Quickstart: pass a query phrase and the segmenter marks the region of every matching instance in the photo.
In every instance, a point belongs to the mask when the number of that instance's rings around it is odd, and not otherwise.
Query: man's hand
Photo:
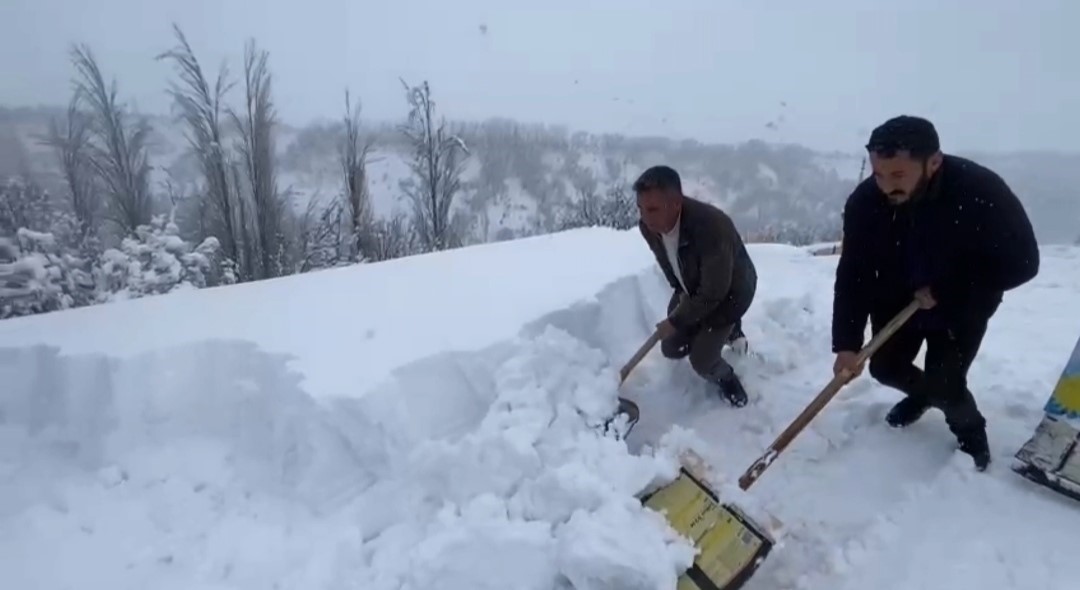
[[[667,318],[656,325],[656,329],[658,330],[658,335],[661,340],[666,339],[676,334],[676,329]]]
[[[850,378],[853,379],[861,375],[864,367],[861,363],[856,364],[858,353],[851,351],[840,351],[836,356],[833,369],[834,375],[838,375],[842,372],[846,371],[850,374]]]
[[[933,308],[937,303],[932,295],[929,287],[923,287],[916,291],[914,295],[915,299],[918,300],[921,309],[927,310]]]

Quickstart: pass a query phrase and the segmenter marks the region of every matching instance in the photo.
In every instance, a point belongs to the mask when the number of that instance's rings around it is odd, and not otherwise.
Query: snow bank
[[[645,511],[633,495],[675,476],[674,453],[634,456],[627,454],[624,444],[600,436],[586,425],[601,423],[614,409],[616,373],[600,352],[552,327],[531,338],[497,346],[467,359],[444,357],[425,366],[403,368],[402,375],[421,375],[443,386],[416,389],[412,378],[357,401],[362,413],[381,426],[388,464],[380,482],[362,496],[359,522],[370,540],[362,557],[372,566],[362,588],[420,588],[435,585],[477,588],[549,588],[562,579],[577,588],[625,587],[648,588],[669,586],[693,558],[686,545],[671,537],[658,515]]]
[[[256,342],[263,351],[290,355],[290,365],[302,373],[304,390],[315,396],[356,396],[379,384],[394,368],[440,351],[477,349],[514,336],[523,323],[592,294],[619,277],[649,268],[653,258],[637,233],[599,229],[585,229],[356,267],[327,270],[241,285],[184,292],[45,315],[0,322],[0,345],[51,344],[70,354],[101,353],[121,358],[177,345],[198,343],[215,338]]]
[[[677,445],[637,457],[593,429],[615,409],[616,370],[602,352],[555,328],[514,338],[526,320],[590,294],[585,288],[619,265],[641,267],[640,240],[597,230],[567,233],[558,240],[533,240],[533,256],[513,257],[521,243],[501,245],[502,254],[444,256],[442,260],[467,261],[452,276],[477,294],[451,304],[436,304],[455,296],[445,269],[430,259],[415,272],[378,265],[287,280],[109,305],[20,320],[0,327],[0,554],[0,568],[11,587],[321,587],[408,588],[443,584],[477,587],[600,587],[613,582],[640,588],[669,585],[693,558],[689,546],[671,534],[659,516],[643,509],[633,496],[675,475]],[[337,288],[378,283],[397,307],[303,305],[324,320],[304,323],[287,317],[291,302],[304,301],[317,281]],[[370,334],[380,354],[358,363],[322,330],[334,320],[343,325],[394,325],[398,330]],[[469,279],[502,266],[530,263],[537,280],[478,283]],[[353,385],[364,396],[312,396],[311,383],[355,380],[358,368],[367,380]],[[424,354],[454,340],[488,344],[480,350]],[[584,266],[578,251],[592,241],[607,260]],[[328,375],[301,371],[330,365],[318,353],[335,352],[338,361]],[[498,553],[498,564],[478,569],[474,559]],[[415,334],[416,315],[429,319],[427,333]],[[266,315],[256,324],[251,307]]]
[[[51,347],[7,349],[0,356],[3,390],[0,394],[0,564],[6,588],[113,587],[269,587],[273,581],[320,584],[318,562],[335,558],[335,546],[352,538],[353,532],[317,515],[334,506],[339,496],[371,484],[370,473],[330,411],[322,410],[298,388],[299,375],[286,369],[281,359],[239,342],[205,342],[117,359],[98,355],[61,356]],[[322,555],[303,556],[314,546],[328,550]]]
[[[744,324],[753,355],[731,358],[750,391],[751,404],[736,411],[722,402],[683,364],[648,355],[621,390],[642,406],[643,417],[628,442],[603,437],[591,428],[615,407],[617,369],[647,336],[670,295],[638,236],[593,230],[483,247],[435,257],[41,316],[0,326],[0,534],[0,570],[5,588],[227,588],[669,588],[693,555],[635,496],[674,475],[674,454],[688,440],[716,469],[718,481],[744,508],[768,510],[786,523],[789,533],[747,588],[903,588],[920,585],[1069,589],[1063,541],[1080,528],[1080,511],[997,466],[1027,438],[1080,328],[1080,317],[1061,315],[1080,293],[1080,256],[1072,249],[1049,250],[1040,279],[1008,298],[992,328],[970,382],[989,421],[996,463],[986,474],[973,474],[936,412],[902,433],[884,427],[882,417],[897,395],[863,378],[845,389],[747,494],[734,493],[733,481],[827,381],[832,361],[828,345],[833,259],[774,244],[751,248],[761,276],[759,295]],[[580,255],[589,243],[607,259]]]
[[[532,340],[502,344],[462,362],[475,376],[469,385],[446,382],[437,390],[403,390],[399,382],[360,400],[340,399],[320,406],[299,387],[299,375],[286,367],[285,359],[239,342],[204,342],[116,360],[94,355],[60,356],[53,348],[8,349],[0,359],[6,388],[0,396],[0,474],[0,554],[10,587],[40,587],[216,584],[229,588],[318,587],[343,583],[360,588],[422,588],[438,583],[456,587],[548,587],[563,578],[583,589],[622,579],[628,588],[668,585],[693,557],[686,545],[669,533],[658,515],[643,510],[633,495],[674,475],[673,454],[630,456],[621,444],[588,428],[612,412],[615,375],[599,353],[552,329]],[[498,554],[497,564],[478,570],[477,559]],[[455,364],[447,357],[441,365],[445,372]]]

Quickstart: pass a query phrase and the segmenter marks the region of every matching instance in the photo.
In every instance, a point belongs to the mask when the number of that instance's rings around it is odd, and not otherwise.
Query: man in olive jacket
[[[668,317],[658,324],[663,356],[674,359],[689,356],[690,365],[698,375],[718,386],[722,396],[736,407],[745,406],[748,397],[733,369],[721,355],[724,345],[742,337],[741,320],[755,298],[757,279],[756,269],[731,218],[718,208],[683,195],[680,176],[673,168],[657,165],[642,173],[633,186],[640,214],[639,228],[674,292],[668,307]]]

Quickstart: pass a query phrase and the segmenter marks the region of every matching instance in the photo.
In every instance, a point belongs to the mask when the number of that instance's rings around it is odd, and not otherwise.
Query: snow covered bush
[[[64,251],[53,234],[19,228],[13,237],[0,237],[0,319],[70,308],[86,304],[94,298],[94,286],[92,275],[85,268],[87,262]]]
[[[137,227],[134,236],[123,239],[119,248],[110,248],[103,253],[98,275],[99,286],[105,294],[105,300],[127,299],[172,292],[179,288],[201,288],[237,282],[233,265],[220,257],[220,244],[216,238],[209,237],[194,248],[180,237],[176,224],[159,215],[154,216],[150,224]]]

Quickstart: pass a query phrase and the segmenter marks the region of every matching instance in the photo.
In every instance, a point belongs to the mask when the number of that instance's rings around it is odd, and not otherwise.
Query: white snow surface
[[[904,432],[888,429],[881,418],[898,396],[865,376],[844,390],[748,492],[737,492],[733,482],[830,378],[829,328],[834,257],[816,257],[799,248],[756,244],[750,249],[760,271],[759,295],[744,324],[754,355],[732,359],[751,393],[751,404],[736,410],[719,401],[683,361],[668,361],[653,350],[621,389],[642,406],[643,418],[625,443],[590,429],[615,407],[617,371],[661,316],[670,293],[638,233],[591,229],[252,284],[163,296],[0,322],[0,587],[24,589],[468,589],[671,588],[693,552],[634,497],[674,476],[677,450],[689,444],[713,465],[724,497],[757,514],[773,514],[787,525],[779,544],[747,589],[1075,588],[1074,541],[1080,526],[1080,505],[1032,485],[1007,469],[1008,459],[1031,433],[1080,329],[1080,249],[1046,248],[1040,277],[1007,297],[991,327],[969,381],[989,422],[995,462],[987,473],[975,473],[936,412]]]

